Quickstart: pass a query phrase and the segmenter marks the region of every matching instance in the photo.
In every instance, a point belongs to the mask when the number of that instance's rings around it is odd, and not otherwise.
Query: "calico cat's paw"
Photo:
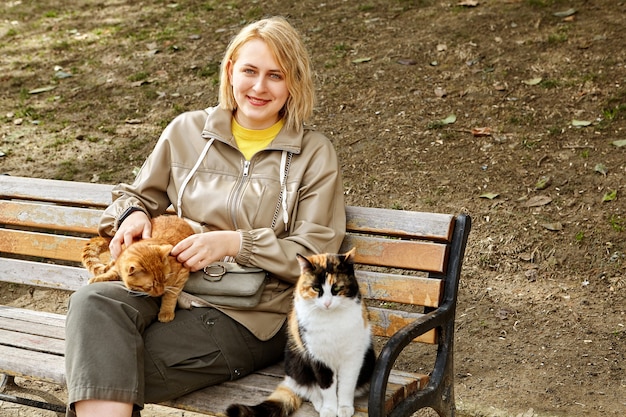
[[[327,408],[322,408],[319,412],[319,416],[322,417],[337,417],[337,412],[335,409]]]
[[[353,416],[355,411],[353,406],[340,406],[338,410],[337,415],[339,417],[351,417]]]

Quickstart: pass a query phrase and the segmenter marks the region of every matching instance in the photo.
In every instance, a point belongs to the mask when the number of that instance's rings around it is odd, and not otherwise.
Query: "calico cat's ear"
[[[353,263],[356,252],[356,247],[353,247],[353,248],[344,254],[343,253],[344,261],[344,262]]]
[[[302,273],[307,272],[312,272],[313,270],[313,266],[309,260],[307,258],[300,254],[296,254],[296,257],[300,265]]]

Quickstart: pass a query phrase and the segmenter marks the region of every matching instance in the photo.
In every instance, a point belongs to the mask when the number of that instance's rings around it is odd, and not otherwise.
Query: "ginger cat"
[[[169,254],[175,244],[194,233],[190,225],[184,220],[175,216],[165,215],[152,218],[152,237],[138,241],[123,250],[119,257],[115,261],[103,262],[101,255],[109,252],[110,237],[95,237],[89,240],[82,251],[82,262],[85,268],[95,276],[88,283],[122,280],[129,291],[154,297],[161,297],[161,303],[158,320],[162,322],[168,322],[174,319],[178,296],[184,287],[189,275],[189,270]]]
[[[288,324],[288,340],[285,352],[285,379],[265,401],[256,405],[231,404],[226,411],[227,417],[286,417],[299,408],[303,399],[310,400],[321,417],[351,417],[354,413],[354,397],[367,392],[376,359],[368,316],[354,273],[353,261],[355,249],[345,254],[321,254],[305,257],[297,255],[302,271],[294,292],[294,302]]]

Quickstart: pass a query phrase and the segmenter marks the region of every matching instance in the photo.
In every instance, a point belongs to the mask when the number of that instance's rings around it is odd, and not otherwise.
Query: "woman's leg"
[[[148,297],[139,297],[131,295],[121,282],[101,282],[82,287],[71,296],[66,323],[66,374],[70,409],[77,401],[90,400],[102,400],[120,404],[135,404],[142,408],[144,400],[143,332],[156,319],[159,309],[158,300]]]
[[[284,331],[280,331],[274,338],[264,342],[259,340],[241,325],[220,311],[212,308],[195,308],[191,310],[177,310],[175,321],[168,323],[155,322],[144,332],[145,348],[145,399],[147,403],[157,403],[179,397],[195,390],[244,376],[258,369],[279,361],[283,355],[286,336]]]
[[[92,283],[72,295],[66,323],[66,372],[70,410],[76,401],[91,400],[108,401],[135,405],[135,409],[142,409],[145,402],[156,403],[175,398],[203,387],[238,378],[277,361],[282,357],[286,340],[285,332],[281,331],[274,338],[264,342],[257,339],[249,331],[226,315],[213,308],[195,308],[191,310],[177,310],[175,319],[168,323],[161,323],[156,320],[159,309],[158,299],[130,295],[121,282]],[[102,405],[95,402],[90,405]]]

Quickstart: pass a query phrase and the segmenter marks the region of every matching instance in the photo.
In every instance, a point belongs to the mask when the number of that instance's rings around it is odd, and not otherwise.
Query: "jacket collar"
[[[202,133],[202,137],[206,139],[213,138],[232,147],[237,148],[235,140],[232,134],[231,128],[232,112],[217,106],[205,109],[208,114]],[[285,125],[273,141],[269,144],[268,149],[283,151],[299,154],[301,150],[305,127],[299,131],[292,129],[288,129]]]

